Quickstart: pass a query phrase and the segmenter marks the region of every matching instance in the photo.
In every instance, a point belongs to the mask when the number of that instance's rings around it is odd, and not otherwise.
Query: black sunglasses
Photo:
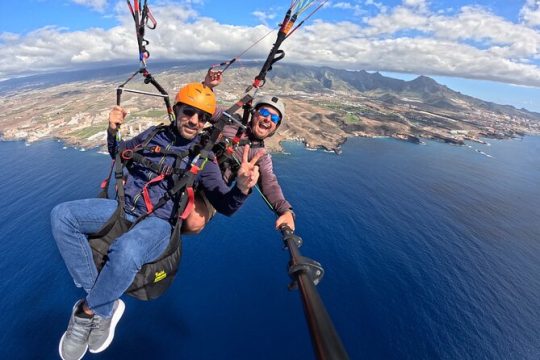
[[[211,116],[210,114],[194,107],[188,105],[182,104],[179,104],[175,105],[175,114],[177,119],[181,114],[182,114],[191,118],[192,117],[196,114],[197,114],[199,121],[206,122],[210,120]]]

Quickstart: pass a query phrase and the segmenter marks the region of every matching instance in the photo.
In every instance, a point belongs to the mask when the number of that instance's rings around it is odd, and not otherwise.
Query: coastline
[[[355,137],[373,138],[386,137],[421,145],[426,140],[433,140],[462,146],[468,141],[483,143],[483,138],[503,139],[532,134],[540,134],[540,114],[480,102],[443,89],[444,103],[423,102],[423,92],[417,89],[413,92],[417,98],[413,100],[396,90],[388,89],[381,91],[358,91],[337,82],[333,88],[292,87],[292,80],[281,80],[279,84],[269,81],[265,92],[273,93],[282,98],[287,108],[287,116],[274,137],[264,141],[270,152],[283,152],[281,141],[299,141],[307,148],[340,154],[347,139]],[[15,93],[1,98],[3,102],[0,107],[0,137],[4,140],[21,140],[30,143],[46,139],[59,140],[71,147],[90,149],[105,149],[108,114],[112,105],[110,89],[116,86],[111,82],[94,80],[60,84],[41,90],[35,89],[25,93]],[[128,139],[161,122],[168,123],[168,117],[163,105],[147,97],[126,97],[121,105],[130,113],[123,128],[123,138]],[[216,89],[216,94],[223,105],[235,103],[248,74],[238,70],[230,75],[231,86]],[[178,88],[178,83],[204,78],[204,71],[199,70],[182,74],[172,70],[158,74],[167,88]],[[25,106],[24,99],[31,95],[37,105],[32,107]],[[314,74],[302,73],[306,79],[312,78]],[[144,84],[139,84],[140,89],[144,89]]]
[[[532,133],[518,136],[498,137],[466,138],[461,142],[446,141],[438,137],[430,138],[423,138],[412,136],[408,137],[398,136],[387,136],[363,134],[350,134],[344,137],[338,142],[331,146],[311,143],[303,137],[296,136],[290,137],[276,136],[276,139],[270,139],[266,145],[269,152],[275,154],[287,154],[283,146],[285,142],[301,143],[306,151],[321,151],[341,155],[343,152],[342,146],[350,139],[356,138],[375,139],[390,139],[407,142],[417,145],[426,145],[424,140],[437,142],[469,148],[488,157],[492,157],[480,150],[474,148],[466,142],[471,142],[483,145],[490,146],[489,140],[503,140],[521,139],[530,136],[540,136],[540,134]],[[109,155],[107,149],[106,142],[84,142],[84,139],[64,138],[56,136],[48,136],[37,138],[27,139],[29,138],[9,138],[0,133],[0,142],[24,142],[25,146],[30,146],[35,143],[49,141],[61,143],[64,149],[69,148],[82,152],[91,151],[104,155]]]

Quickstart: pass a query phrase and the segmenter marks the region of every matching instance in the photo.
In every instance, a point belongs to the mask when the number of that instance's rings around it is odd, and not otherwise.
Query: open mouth
[[[259,127],[265,130],[267,130],[271,129],[271,123],[269,122],[260,121],[258,125],[259,125]]]

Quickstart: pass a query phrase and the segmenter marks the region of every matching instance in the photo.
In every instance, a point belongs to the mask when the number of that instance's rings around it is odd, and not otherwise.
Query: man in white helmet
[[[264,147],[264,140],[272,136],[281,124],[285,115],[285,105],[282,100],[274,96],[261,96],[254,99],[254,110],[246,131],[242,134],[239,144],[234,152],[232,161],[220,163],[225,181],[229,184],[236,178],[236,166],[242,159],[242,149],[245,144],[251,145],[248,159],[252,159]],[[293,230],[295,229],[295,215],[291,205],[285,198],[276,176],[273,171],[273,166],[270,154],[266,153],[256,163],[259,169],[259,176],[258,185],[262,193],[278,217],[274,225],[278,230],[282,225],[286,225]],[[200,232],[216,212],[201,192],[198,196],[194,213],[198,214],[198,228],[196,232]],[[222,72],[209,71],[203,83],[212,88],[220,84],[222,79]],[[237,133],[238,125],[226,125],[222,133],[224,138],[233,139]],[[218,107],[212,118],[214,122],[220,118],[224,109]],[[192,214],[192,228],[197,228],[193,219],[195,214]]]

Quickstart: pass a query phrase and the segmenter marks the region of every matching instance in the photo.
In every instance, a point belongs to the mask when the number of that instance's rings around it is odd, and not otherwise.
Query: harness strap
[[[200,153],[206,155],[203,159],[203,163],[199,166],[193,162],[190,167],[189,174],[186,174],[186,169],[181,169],[173,168],[167,165],[158,165],[152,162],[148,159],[136,153],[132,154],[134,158],[140,156],[145,162],[149,162],[153,165],[156,165],[161,171],[160,175],[154,178],[145,184],[142,191],[145,204],[148,214],[152,213],[157,208],[161,206],[166,202],[161,201],[165,198],[167,200],[171,198],[177,192],[183,187],[185,186],[188,199],[185,209],[181,216],[183,220],[190,214],[194,207],[194,193],[192,185],[197,174],[198,174],[199,170],[203,168],[210,157],[207,151],[204,150]],[[153,205],[148,190],[149,185],[162,181],[167,176],[171,175],[175,170],[183,175],[178,184],[161,198],[155,208]],[[148,166],[152,168],[155,166]]]
[[[168,175],[173,174],[181,175],[184,173],[184,169],[174,168],[166,164],[160,164],[152,161],[148,158],[135,152],[129,154],[131,160],[142,165],[157,174],[164,174]],[[179,159],[184,159],[187,155],[180,154]]]
[[[114,165],[115,171],[114,169],[116,184],[117,196],[119,204],[123,211],[125,204],[125,192],[124,188],[123,169],[123,165],[121,160],[121,156],[118,150],[115,157]]]
[[[112,175],[113,169],[114,171],[115,160],[113,160],[111,164],[111,165],[107,178],[104,179],[100,185],[101,191],[98,195],[98,198],[103,198],[108,199],[108,192],[110,181]]]
[[[196,176],[193,172],[189,171],[185,171],[179,179],[175,180],[173,175],[173,180],[175,183],[173,187],[163,195],[153,207],[151,211],[154,211],[166,204],[169,200],[173,198],[177,193],[183,189],[188,189],[192,186]],[[178,208],[183,210],[189,204],[189,200],[184,196],[180,196],[180,202]],[[150,215],[150,210],[148,212],[140,216],[135,222],[132,227],[141,221],[149,215]],[[189,190],[187,190],[188,194],[189,198]]]
[[[143,142],[140,147],[144,147],[148,146],[149,142],[160,132],[166,129],[167,127],[162,124],[159,124],[149,135]]]
[[[193,210],[195,205],[195,200],[194,202],[195,197],[193,188],[194,187],[190,186],[186,188],[186,192],[188,197],[188,200],[185,208],[183,212],[180,217],[183,220],[185,220]]]
[[[151,200],[148,190],[148,188],[151,184],[159,182],[163,180],[165,176],[164,174],[160,174],[160,175],[154,178],[145,184],[142,191],[143,193],[143,197],[147,210],[148,213],[152,213],[154,211],[154,207]]]
[[[135,149],[136,152],[140,152],[144,150],[152,153],[164,155],[173,155],[180,158],[183,158],[189,155],[191,151],[187,150],[180,152],[163,148],[161,146],[155,145],[157,146],[148,146],[142,147]]]
[[[254,149],[257,148],[261,148],[265,146],[264,141],[258,141],[254,142],[249,139],[246,138],[246,139],[241,140],[238,144],[239,147],[246,145],[250,145],[250,148]]]

